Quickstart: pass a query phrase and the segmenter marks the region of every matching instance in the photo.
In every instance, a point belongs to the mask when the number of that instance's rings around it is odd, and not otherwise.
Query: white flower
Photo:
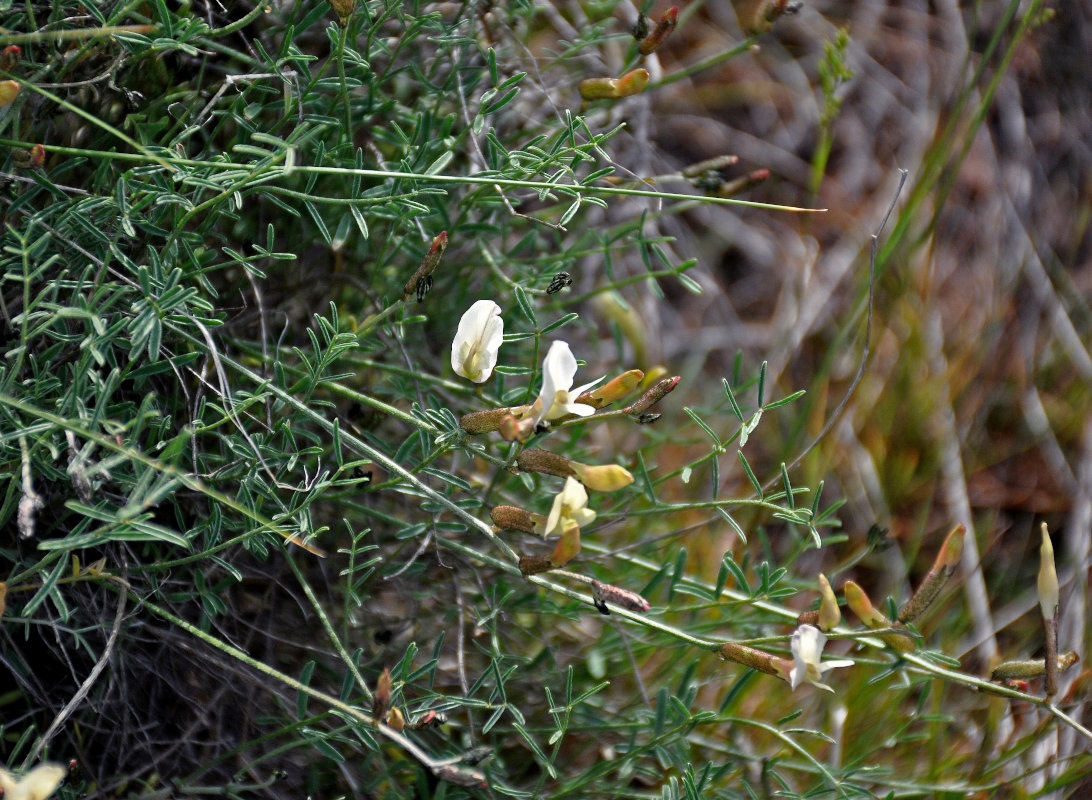
[[[596,517],[595,511],[587,508],[588,496],[584,486],[572,477],[568,477],[562,491],[555,496],[551,510],[547,518],[543,536],[547,537],[553,534],[563,534],[566,529],[574,525],[579,528],[591,523]]]
[[[533,406],[535,424],[545,421],[551,421],[571,414],[583,417],[593,415],[596,409],[592,405],[575,402],[576,398],[603,379],[601,378],[573,390],[572,387],[577,369],[577,363],[567,343],[563,341],[556,341],[551,346],[543,362],[543,381],[541,391]]]
[[[851,666],[855,663],[850,660],[837,660],[820,663],[821,655],[828,638],[817,628],[806,624],[798,627],[791,639],[791,648],[794,661],[794,665],[790,671],[790,684],[794,691],[804,680],[822,689],[833,692],[831,687],[821,682],[823,675],[834,668]]]
[[[503,339],[503,321],[500,315],[500,307],[492,300],[478,300],[462,316],[452,345],[451,358],[451,366],[457,374],[476,383],[482,383],[488,380],[497,362],[499,348]]]
[[[67,768],[59,764],[53,763],[43,763],[26,773],[21,779],[16,780],[13,774],[4,769],[0,768],[0,790],[4,800],[46,800],[57,788],[67,773]]]

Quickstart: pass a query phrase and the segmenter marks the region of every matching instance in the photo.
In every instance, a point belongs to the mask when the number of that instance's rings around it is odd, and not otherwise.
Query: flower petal
[[[500,308],[493,300],[478,300],[462,316],[452,345],[451,366],[456,374],[480,384],[488,380],[497,362],[499,348],[503,340],[503,321],[500,315]]]
[[[571,389],[577,368],[576,360],[566,342],[562,341],[554,341],[543,362],[542,388],[536,402],[537,410],[535,418],[535,425],[547,419],[556,418],[554,408],[559,392],[567,392]]]

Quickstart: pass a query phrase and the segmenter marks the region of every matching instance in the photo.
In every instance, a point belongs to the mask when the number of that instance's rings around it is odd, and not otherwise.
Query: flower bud
[[[891,623],[886,617],[874,607],[870,599],[861,587],[853,581],[846,581],[843,585],[843,592],[847,604],[854,612],[866,627],[873,628],[889,627]]]
[[[750,189],[768,179],[770,174],[769,169],[762,168],[753,171],[747,175],[728,181],[721,182],[712,193],[715,197],[724,198],[730,198]]]
[[[33,145],[30,152],[30,163],[32,167],[37,168],[41,167],[44,163],[46,155],[45,146],[39,143]]]
[[[616,491],[630,485],[634,482],[634,477],[629,471],[619,465],[587,465],[576,462],[570,462],[570,468],[577,479],[587,487],[596,491]]]
[[[640,55],[647,56],[656,50],[666,39],[676,27],[679,11],[678,7],[672,6],[661,18],[654,29],[639,44],[638,51]]]
[[[417,717],[407,726],[414,730],[422,730],[440,726],[446,724],[447,720],[446,716],[433,710],[428,710]]]
[[[328,0],[332,8],[338,16],[341,27],[346,27],[350,17],[355,7],[355,0]]]
[[[651,607],[648,601],[638,593],[610,584],[606,584],[593,579],[591,583],[593,598],[597,608],[601,613],[609,614],[609,610],[605,605],[608,601],[628,610],[640,613],[647,612]]]
[[[405,727],[405,720],[400,710],[396,707],[390,710],[387,716],[386,723],[389,727],[397,731],[403,731]]]
[[[638,68],[627,73],[616,80],[616,84],[619,97],[628,97],[642,92],[647,85],[650,77],[648,71],[642,68]]]
[[[433,768],[433,774],[440,779],[458,786],[480,788],[488,788],[488,783],[484,774],[476,770],[454,764],[442,764]]]
[[[427,293],[428,288],[431,284],[431,277],[439,263],[446,249],[448,242],[447,231],[441,231],[434,239],[422,262],[406,284],[403,292],[402,301],[417,293],[419,303],[423,298],[423,293]]]
[[[642,414],[676,388],[677,384],[681,379],[679,375],[660,380],[635,402],[623,409],[624,413],[631,416],[638,416]]]
[[[647,85],[649,78],[649,72],[642,68],[638,68],[616,79],[608,78],[593,78],[582,81],[578,87],[581,97],[586,101],[602,99],[618,99],[640,93]]]
[[[744,31],[748,36],[752,36],[767,32],[772,28],[773,23],[783,15],[790,15],[798,13],[803,4],[802,0],[764,0],[759,5],[750,22],[744,26]]]
[[[812,609],[799,613],[796,619],[797,625],[808,624],[813,626],[818,624],[819,616],[819,609]]]
[[[598,410],[619,400],[631,394],[644,378],[644,372],[634,368],[613,378],[605,384],[581,395],[577,398],[577,402],[587,404]]]
[[[1,619],[6,608],[6,602],[7,586],[5,582],[0,581],[0,617]]]
[[[821,597],[821,602],[818,614],[818,628],[823,631],[829,631],[838,625],[841,619],[841,614],[836,597],[825,575],[819,573],[819,582]]]
[[[392,683],[389,668],[385,668],[377,681],[373,702],[373,716],[376,721],[380,721],[385,718],[390,706],[392,691]]]
[[[739,160],[738,155],[730,154],[726,154],[691,164],[683,168],[679,173],[686,178],[699,178],[710,172],[716,172],[736,164]]]
[[[843,591],[847,604],[861,620],[865,626],[872,629],[892,628],[892,623],[884,614],[874,607],[870,599],[861,587],[852,581],[846,581],[843,585]],[[881,639],[891,647],[901,652],[911,652],[915,649],[912,641],[905,636],[899,634],[887,633],[879,635]]]
[[[20,47],[16,45],[9,45],[0,52],[0,70],[6,72],[10,72],[14,67],[18,61],[21,51]]]
[[[520,413],[510,413],[502,418],[498,429],[503,439],[509,442],[524,441],[530,436],[535,427],[534,417]],[[529,405],[521,407],[530,411]]]
[[[1057,693],[1057,675],[1059,588],[1052,547],[1046,522],[1041,524],[1042,541],[1040,549],[1040,567],[1037,584],[1040,607],[1044,622],[1044,634],[1045,692],[1049,697]]]
[[[0,81],[0,107],[6,106],[10,104],[14,101],[20,90],[20,84],[12,80]]]
[[[1038,594],[1041,612],[1044,619],[1052,619],[1057,616],[1059,604],[1059,585],[1055,566],[1053,550],[1046,523],[1042,523],[1041,528],[1040,567],[1038,578]]]

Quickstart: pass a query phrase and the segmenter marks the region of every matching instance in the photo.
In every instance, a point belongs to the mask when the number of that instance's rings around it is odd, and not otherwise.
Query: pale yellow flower
[[[821,682],[823,675],[830,670],[840,667],[852,666],[854,662],[850,660],[835,660],[821,663],[821,657],[827,638],[818,628],[806,624],[800,626],[794,633],[791,639],[791,647],[794,663],[789,673],[790,683],[794,691],[804,680],[819,688],[833,692],[831,687]]]
[[[556,495],[543,532],[544,537],[563,534],[567,528],[574,526],[579,528],[591,523],[596,517],[595,511],[587,508],[588,496],[584,486],[573,478],[568,477],[560,494]]]
[[[13,774],[5,769],[0,768],[0,789],[2,793],[3,800],[45,800],[52,795],[66,775],[68,770],[61,764],[45,762],[38,765],[17,780]]]

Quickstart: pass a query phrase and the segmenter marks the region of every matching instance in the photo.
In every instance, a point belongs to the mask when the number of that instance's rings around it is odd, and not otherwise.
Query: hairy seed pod
[[[609,602],[631,611],[642,613],[648,611],[651,607],[648,601],[638,593],[610,584],[606,584],[593,579],[591,583],[592,591],[596,606],[602,613],[610,613],[605,610],[605,603]]]

